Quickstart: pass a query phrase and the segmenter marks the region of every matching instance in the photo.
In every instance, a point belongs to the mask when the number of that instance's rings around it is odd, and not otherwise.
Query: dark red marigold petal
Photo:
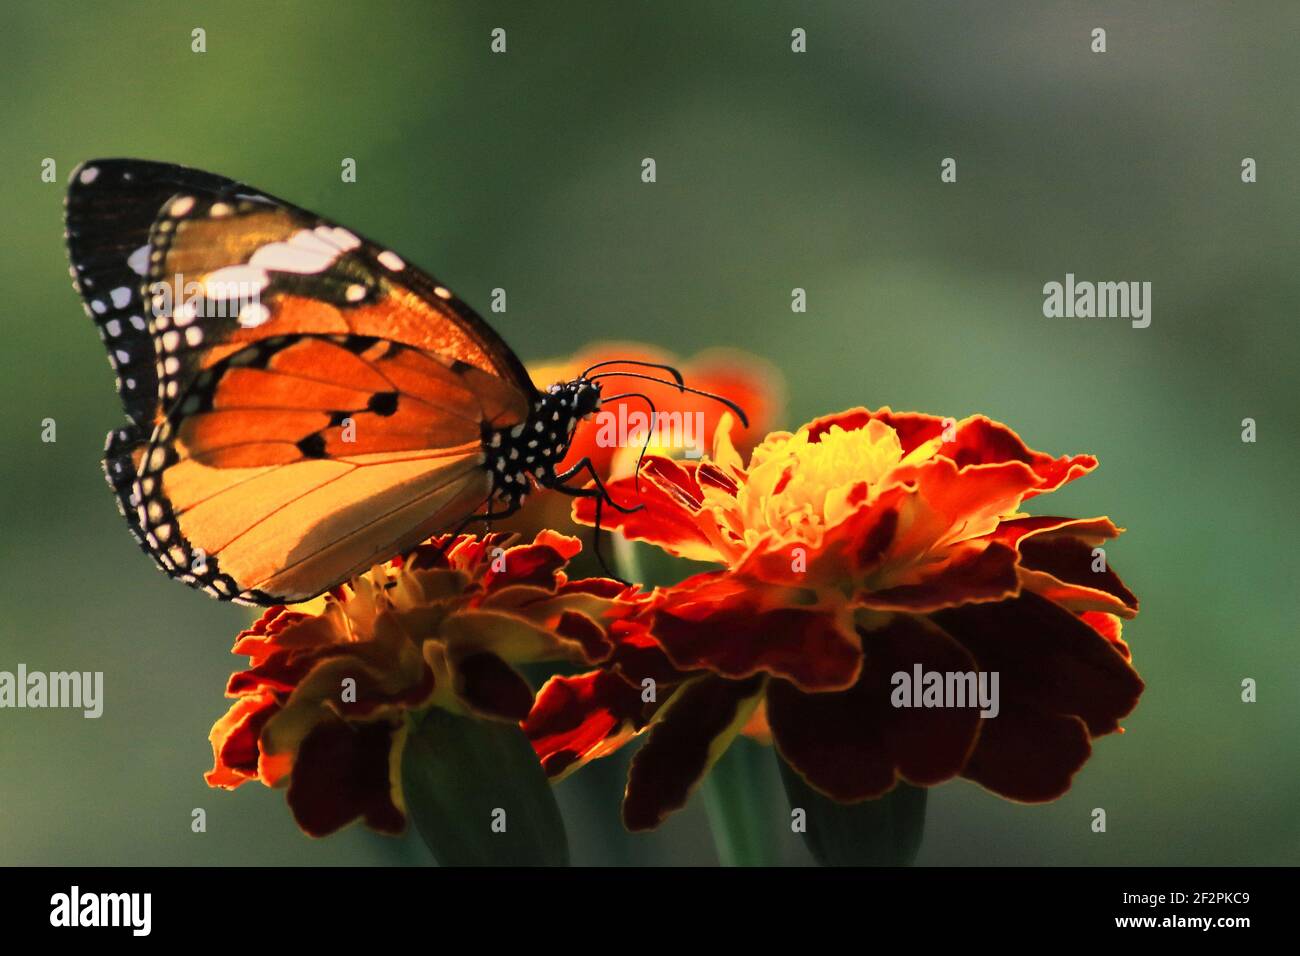
[[[277,650],[264,656],[256,666],[247,670],[233,673],[227,681],[226,695],[242,695],[264,691],[290,693],[317,664],[330,659],[349,655],[347,645],[332,643],[308,649]]]
[[[627,585],[609,578],[584,578],[567,581],[556,589],[556,595],[576,594],[581,593],[612,600],[622,595],[629,590]],[[602,527],[604,525],[602,515]]]
[[[456,695],[480,715],[516,722],[525,719],[532,708],[534,695],[531,687],[521,674],[500,657],[490,652],[480,652],[458,659],[454,665]]]
[[[787,679],[807,690],[839,689],[853,684],[863,660],[857,636],[835,611],[816,607],[780,607],[763,610],[759,591],[722,573],[707,573],[662,592],[663,603],[653,616],[651,632],[678,670],[707,669],[727,678],[742,679],[763,671]]]
[[[977,747],[962,775],[1005,798],[1027,803],[1049,802],[1059,798],[1068,790],[1074,773],[1084,765],[1091,754],[1090,736],[1082,720],[1073,716],[1054,714],[1007,705],[998,718],[986,721]]]
[[[261,731],[270,718],[280,710],[278,703],[268,702],[265,706],[261,706],[249,714],[232,728],[221,747],[219,764],[254,778],[257,774],[259,751],[258,741]]]
[[[971,652],[982,670],[999,672],[1000,715],[984,721],[981,737],[965,775],[1004,797],[1030,802],[1053,800],[1068,789],[1071,778],[1091,753],[1088,739],[1118,730],[1120,720],[1133,710],[1145,685],[1114,645],[1076,615],[1035,594],[1026,592],[1016,599],[990,604],[974,604],[936,612],[931,618]]]
[[[259,741],[261,731],[269,719],[279,711],[280,706],[275,696],[269,693],[242,697],[235,701],[227,712],[212,728],[209,736],[214,752],[214,767],[204,775],[209,786],[232,788],[257,777],[260,752]]]
[[[251,665],[256,665],[273,653],[294,653],[313,650],[321,645],[331,643],[334,637],[331,624],[318,617],[301,612],[289,611],[281,606],[269,608],[253,626],[237,635],[232,654],[249,656]]]
[[[916,664],[924,671],[974,672],[977,664],[963,648],[923,618],[900,613],[880,630],[861,632],[865,662],[859,682],[844,692],[807,694],[785,681],[772,681],[767,693],[767,715],[774,741],[784,759],[816,789],[843,803],[880,796],[893,788],[899,777],[926,787],[954,777],[962,770],[980,731],[979,708],[895,708],[891,701],[895,688],[892,678],[897,671],[913,676]]]
[[[378,710],[393,706],[412,708],[424,703],[434,690],[435,679],[432,669],[421,659],[416,672],[406,684],[394,686],[391,673],[384,668],[393,665],[387,660],[371,662],[358,658],[346,668],[347,675],[356,681],[356,701],[340,700],[334,703],[339,712],[350,719],[366,718]],[[331,661],[324,667],[332,667],[335,661]],[[345,661],[345,657],[341,656],[336,661]]]
[[[1029,569],[1046,573],[1067,584],[1103,591],[1116,598],[1132,611],[1138,610],[1138,599],[1107,564],[1102,571],[1094,571],[1093,546],[1083,540],[1062,535],[1025,536],[1019,546],[1022,564]]]
[[[973,604],[934,613],[933,619],[972,653],[983,669],[999,671],[1002,700],[1032,706],[1048,711],[1082,717],[1094,737],[1118,730],[1119,720],[1132,711],[1145,685],[1137,674],[1111,644],[1076,615],[1035,594],[1026,593],[1013,600],[987,604]]]
[[[862,604],[876,609],[926,611],[962,603],[1000,600],[1013,595],[1020,589],[1016,568],[1017,556],[1014,549],[995,542],[983,548],[960,551],[947,563],[939,566],[924,579],[916,583],[860,594],[857,599]]]
[[[586,615],[575,611],[565,610],[561,615],[555,626],[556,633],[563,637],[580,645],[587,660],[594,663],[607,659],[613,650],[613,644],[602,627]]]
[[[631,764],[622,811],[625,826],[632,832],[656,828],[668,814],[682,807],[718,755],[714,747],[715,739],[737,733],[752,712],[754,700],[761,691],[766,678],[759,676],[740,682],[709,676],[687,684],[675,693],[659,719],[654,723],[644,746],[636,753]]]
[[[1081,619],[1112,644],[1120,654],[1127,659],[1131,659],[1131,651],[1122,636],[1122,620],[1116,615],[1103,612],[1089,611],[1079,615]]]
[[[580,545],[570,544],[574,539],[544,532],[539,534],[536,543],[520,545],[503,550],[499,561],[493,560],[483,579],[483,589],[488,592],[514,585],[528,585],[550,589],[555,586],[555,573],[565,566]]]
[[[1039,479],[1040,485],[1028,493],[1027,497],[1050,492],[1094,469],[1098,462],[1090,455],[1063,456],[1056,459],[1047,454],[1029,449],[1015,431],[984,416],[975,416],[960,423],[952,442],[946,443],[938,453],[954,460],[960,467],[998,462],[1018,461],[1030,466]]]
[[[639,685],[646,679],[652,680],[660,687],[673,686],[683,681],[687,677],[670,660],[662,647],[649,632],[647,625],[639,621],[616,621],[611,625],[610,635],[614,643],[614,650],[605,664],[616,668],[627,679]]]
[[[550,776],[557,776],[575,764],[616,749],[634,731],[644,726],[642,714],[645,707],[638,688],[609,671],[597,670],[580,675],[551,677],[538,693],[532,709],[520,725],[537,753],[544,771]]]
[[[1014,547],[1023,539],[1029,536],[1051,536],[1062,534],[1090,542],[1095,546],[1118,536],[1121,532],[1109,519],[1104,517],[1083,519],[1054,516],[1028,516],[1002,521],[988,537]]]
[[[405,816],[393,797],[393,782],[390,770],[392,750],[397,737],[397,727],[385,721],[352,724],[334,717],[317,724],[302,741],[295,758],[287,796],[288,803],[298,824],[308,835],[318,837],[330,834],[359,817],[371,828],[384,833],[401,833],[405,825]]]

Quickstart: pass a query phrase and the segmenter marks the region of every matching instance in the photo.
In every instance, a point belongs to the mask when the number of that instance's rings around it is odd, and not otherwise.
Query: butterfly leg
[[[607,502],[612,503],[603,488],[575,488],[556,484],[554,490],[574,498],[593,498],[595,502],[595,526],[593,536],[593,549],[599,564],[607,576],[626,586],[633,586],[614,571],[605,558],[601,548],[602,516],[603,505]]]
[[[601,500],[623,514],[630,514],[643,509],[645,504],[638,504],[631,507],[623,507],[613,500],[600,477],[596,472],[590,458],[584,457],[563,473],[556,474],[548,486],[567,493],[578,489],[563,487],[563,483],[585,470],[595,484],[595,490],[599,495],[598,508]],[[575,495],[579,497],[596,497],[596,495]]]

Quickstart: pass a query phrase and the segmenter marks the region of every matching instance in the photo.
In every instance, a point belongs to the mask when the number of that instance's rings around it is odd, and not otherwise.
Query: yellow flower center
[[[748,471],[748,481],[742,484],[736,500],[739,527],[743,528],[747,547],[766,534],[818,547],[826,528],[836,525],[848,513],[850,496],[857,495],[860,503],[864,485],[868,500],[878,494],[903,459],[901,444],[893,428],[875,419],[864,427],[848,432],[836,425],[811,442],[807,431],[771,434],[754,452]]]

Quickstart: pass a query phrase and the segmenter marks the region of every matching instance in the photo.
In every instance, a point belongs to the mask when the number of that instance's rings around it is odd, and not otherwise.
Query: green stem
[[[774,798],[775,792],[764,775],[772,756],[765,747],[741,736],[737,739],[715,765],[702,784],[703,797],[719,859],[723,866],[774,866],[779,862],[780,842],[775,828],[782,820],[783,809]]]
[[[899,781],[892,790],[878,798],[850,804],[840,804],[816,791],[790,766],[778,758],[782,777],[792,810],[803,810],[805,817],[804,840],[814,857],[822,866],[910,866],[919,852],[923,837],[928,790]]]

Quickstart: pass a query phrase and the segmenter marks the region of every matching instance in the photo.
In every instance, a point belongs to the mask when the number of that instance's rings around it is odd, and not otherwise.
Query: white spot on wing
[[[79,182],[86,185],[93,183],[97,177],[99,172],[98,167],[90,166],[85,168],[79,173]]]
[[[314,231],[317,236],[344,252],[350,251],[359,247],[361,243],[359,238],[347,230],[341,227],[319,226]]]
[[[321,230],[313,231],[304,229],[296,232],[287,240],[269,243],[257,249],[249,259],[250,265],[270,270],[303,274],[320,273],[329,267],[343,252],[339,246],[318,234]],[[336,237],[327,230],[323,230],[332,239]]]
[[[269,284],[270,278],[267,274],[266,270],[252,265],[225,266],[212,272],[203,281],[204,296],[217,299],[244,298],[260,293]]]
[[[244,327],[249,328],[260,326],[271,318],[270,310],[259,302],[253,302],[245,305],[241,308],[238,318],[239,324]]]
[[[386,250],[379,254],[377,258],[380,264],[389,270],[395,272],[399,272],[405,268],[405,263],[398,255],[390,250]]]
[[[193,322],[197,317],[197,303],[193,298],[183,303],[180,309],[177,310],[173,318],[176,326],[186,326]]]
[[[141,276],[146,276],[148,271],[149,251],[149,246],[146,244],[138,248],[128,257],[127,264],[132,271]]]

